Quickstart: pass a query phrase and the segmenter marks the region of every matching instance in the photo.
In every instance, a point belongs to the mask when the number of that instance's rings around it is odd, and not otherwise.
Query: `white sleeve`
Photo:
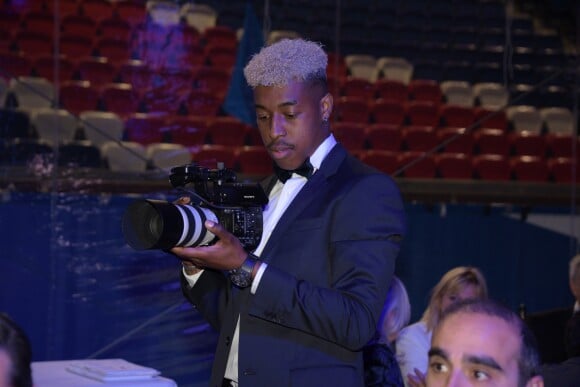
[[[414,375],[414,370],[415,368],[424,373],[427,371],[428,361],[429,341],[418,326],[414,326],[412,325],[402,330],[396,341],[396,355],[405,385],[408,386],[408,374]]]
[[[191,275],[189,275],[186,273],[184,268],[182,268],[183,273],[186,280],[190,287],[191,288],[193,287],[203,272],[203,270],[201,270],[195,274]]]

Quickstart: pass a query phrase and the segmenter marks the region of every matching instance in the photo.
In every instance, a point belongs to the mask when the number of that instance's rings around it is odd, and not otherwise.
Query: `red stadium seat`
[[[410,81],[408,86],[409,94],[410,99],[418,101],[428,101],[438,105],[442,103],[442,92],[439,85],[437,81],[432,80],[418,79],[414,79]]]
[[[0,62],[3,72],[2,76],[9,78],[13,78],[21,76],[30,76],[32,72],[32,60],[25,55],[21,53],[7,52],[0,52]]]
[[[490,154],[506,156],[510,155],[510,144],[508,135],[500,129],[494,129],[482,128],[474,132],[474,145],[477,153],[482,154]]]
[[[273,163],[266,149],[262,146],[258,145],[259,146],[246,146],[238,147],[236,157],[237,159],[238,171],[243,174],[266,176],[273,173]]]
[[[114,16],[115,4],[118,4],[120,2],[112,2],[108,0],[82,0],[80,3],[80,7],[83,15],[91,17],[93,20],[98,21]]]
[[[71,58],[80,58],[94,55],[93,54],[93,37],[89,37],[72,34],[73,35],[66,34],[60,35],[59,48],[59,52]]]
[[[202,66],[194,68],[192,75],[193,88],[211,92],[217,95],[221,98],[224,98],[228,90],[230,82],[230,71],[223,68],[207,66]]]
[[[36,31],[18,31],[14,37],[13,41],[18,51],[25,54],[29,57],[33,56],[48,55],[53,52],[52,40],[51,36],[45,33]]]
[[[411,151],[429,151],[434,149],[438,144],[437,136],[435,131],[432,127],[426,126],[404,126],[402,129],[402,137],[404,149]]]
[[[97,32],[97,24],[93,17],[85,15],[74,14],[70,14],[65,16],[61,20],[61,33],[72,35],[91,36],[96,36]]]
[[[370,108],[366,99],[359,97],[350,97],[344,96],[336,100],[334,110],[338,121],[349,122],[368,123],[370,115]]]
[[[212,45],[204,47],[204,52],[206,63],[213,68],[217,68],[225,70],[229,73],[232,70],[236,63],[237,57],[237,49],[233,47],[223,46],[217,45]]]
[[[441,178],[450,179],[471,179],[473,176],[473,168],[471,159],[469,155],[462,153],[442,153],[434,155],[438,174]]]
[[[451,127],[443,127],[445,128],[440,128],[436,131],[438,143],[442,146],[441,150],[450,153],[459,153],[472,154],[474,147],[474,141],[472,132],[465,129],[467,128]]]
[[[91,84],[96,86],[110,83],[114,81],[117,74],[117,69],[114,64],[113,64],[103,57],[86,57],[79,60],[77,65],[77,69],[80,79],[89,81]]]
[[[511,172],[515,180],[522,181],[548,182],[550,173],[546,162],[543,157],[531,156],[512,156],[510,159]]]
[[[130,42],[132,37],[132,27],[129,22],[118,17],[110,17],[108,18],[100,19],[97,26],[98,32],[101,39],[105,38],[118,40],[126,42]]]
[[[147,18],[147,11],[145,7],[141,1],[135,0],[127,0],[125,1],[120,1],[116,3],[115,11],[119,18],[128,22],[134,27],[146,22]]]
[[[580,164],[577,160],[574,164],[574,159],[569,157],[555,157],[547,159],[547,164],[551,179],[555,182],[559,183],[563,183],[580,182]]]
[[[223,163],[224,167],[234,169],[237,164],[237,157],[236,155],[237,147],[211,144],[205,144],[198,148],[195,148],[192,153],[193,161],[201,166],[209,168],[217,168],[219,163]]]
[[[349,151],[357,152],[365,148],[366,132],[365,133],[366,124],[355,122],[335,122],[332,126],[332,131],[337,140]]]
[[[506,114],[503,110],[499,110],[495,111],[489,110],[479,107],[474,110],[475,115],[474,119],[478,126],[482,128],[488,128],[501,129],[502,131],[506,131],[508,127],[508,122]]]
[[[544,135],[534,132],[523,131],[519,132],[514,132],[510,133],[509,138],[514,155],[520,155],[537,156],[543,158],[546,156],[547,147]]]
[[[234,117],[228,116],[221,116],[214,118],[208,122],[208,133],[212,144],[215,144],[240,147],[244,145],[248,129],[245,123]]]
[[[380,98],[371,103],[370,112],[373,122],[382,124],[401,125],[404,123],[406,116],[406,109],[404,103],[396,100],[389,100]]]
[[[36,58],[33,63],[33,71],[35,75],[45,78],[54,83],[55,81],[55,66],[58,70],[58,77],[60,82],[72,80],[75,75],[76,69],[75,63],[67,57],[61,54],[56,61],[53,55],[44,55]]]
[[[472,161],[475,177],[482,180],[501,181],[509,181],[511,178],[511,167],[508,158],[505,156],[494,154],[482,154],[473,156]]]
[[[202,33],[201,39],[204,46],[213,45],[217,45],[236,48],[238,43],[236,31],[228,26],[222,25],[214,25],[216,26],[207,27]]]
[[[399,154],[398,159],[398,170],[401,171],[405,178],[436,178],[436,167],[435,160],[433,155],[428,155],[422,152],[414,151],[407,151]]]
[[[368,145],[372,149],[378,150],[399,151],[402,145],[402,130],[400,126],[387,124],[370,124],[366,130],[366,137]]]
[[[77,115],[84,111],[98,110],[100,96],[99,91],[91,86],[90,82],[86,81],[74,81],[66,81],[61,84],[59,95],[61,107]]]
[[[410,124],[413,125],[428,126],[435,127],[439,126],[440,120],[439,110],[438,105],[431,101],[410,101],[407,106],[407,116]]]
[[[367,80],[362,78],[358,78],[349,76],[342,83],[342,90],[341,95],[348,96],[360,97],[366,99],[370,101],[374,100],[375,96],[375,89],[374,84]]]
[[[387,100],[394,100],[404,102],[408,100],[409,91],[407,85],[401,81],[396,80],[392,79],[380,79],[375,82],[375,86],[377,97]]]
[[[53,37],[54,33],[54,29],[55,17],[53,13],[49,11],[39,10],[32,10],[22,15],[21,19],[22,21],[22,29],[31,32],[39,32],[45,34],[46,36]]]
[[[467,128],[472,126],[475,120],[475,116],[473,108],[463,106],[443,104],[440,108],[440,113],[443,125],[445,126],[458,127],[465,127]]]
[[[549,155],[553,157],[572,157],[574,148],[575,145],[577,150],[580,150],[580,140],[578,136],[574,135],[567,134],[561,133],[547,133],[545,137]],[[576,144],[573,142],[576,141]]]
[[[96,40],[94,49],[97,55],[102,57],[106,57],[110,62],[118,64],[132,59],[133,54],[129,42],[124,40],[119,39],[110,37],[102,37]]]
[[[385,150],[370,149],[365,151],[360,154],[360,160],[366,164],[376,168],[381,171],[388,174],[393,174],[397,170],[398,166],[398,152],[393,151]]]
[[[101,97],[104,109],[115,113],[122,117],[125,117],[133,113],[138,112],[140,101],[140,97],[132,87],[131,85],[123,83],[111,83],[102,87]]]

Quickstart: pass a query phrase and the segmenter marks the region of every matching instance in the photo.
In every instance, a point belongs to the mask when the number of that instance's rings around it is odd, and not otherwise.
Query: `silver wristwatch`
[[[228,272],[230,279],[235,286],[242,288],[249,287],[252,283],[252,274],[254,267],[258,261],[258,257],[250,253],[249,253],[245,260],[239,268],[230,270]]]

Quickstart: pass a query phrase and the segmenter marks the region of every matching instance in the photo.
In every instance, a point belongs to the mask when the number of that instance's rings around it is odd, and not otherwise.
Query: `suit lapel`
[[[346,156],[346,152],[340,144],[336,144],[322,163],[320,168],[308,181],[290,204],[279,220],[270,237],[261,255],[267,263],[269,261],[268,257],[271,250],[277,243],[278,239],[283,237],[290,224],[294,222],[297,216],[303,212],[313,200],[316,194],[327,185],[327,179],[336,173],[338,168]]]

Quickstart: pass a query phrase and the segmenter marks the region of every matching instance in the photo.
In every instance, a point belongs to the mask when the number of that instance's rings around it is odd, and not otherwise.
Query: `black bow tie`
[[[274,164],[274,170],[276,174],[278,179],[284,184],[292,175],[294,173],[298,174],[307,178],[307,179],[311,177],[314,169],[308,158],[306,159],[302,165],[297,168],[293,170],[288,170],[280,168],[277,164]]]

